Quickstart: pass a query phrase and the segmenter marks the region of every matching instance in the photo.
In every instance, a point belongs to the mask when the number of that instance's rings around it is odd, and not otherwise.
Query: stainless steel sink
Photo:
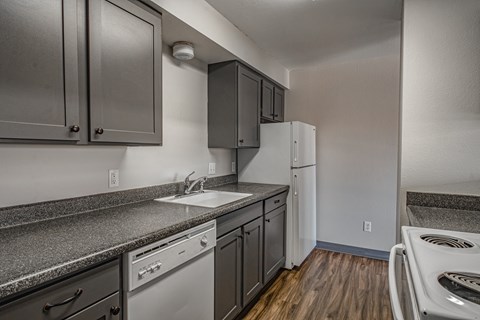
[[[244,198],[251,196],[253,194],[243,193],[231,192],[208,190],[204,190],[204,193],[196,193],[188,195],[180,196],[172,196],[156,199],[155,200],[157,201],[173,203],[205,207],[213,208],[221,206]]]

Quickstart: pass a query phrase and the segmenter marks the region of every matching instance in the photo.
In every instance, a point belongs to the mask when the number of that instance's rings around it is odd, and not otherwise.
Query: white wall
[[[197,172],[196,176],[208,174],[208,162],[216,162],[216,176],[231,174],[231,163],[235,158],[235,153],[227,149],[207,149],[207,65],[196,60],[188,64],[175,61],[168,52],[163,54],[163,123],[164,145],[143,147],[91,146],[14,145],[0,145],[0,207],[107,192],[179,181],[187,174],[193,170]],[[108,189],[108,169],[120,168],[120,188]]]
[[[480,0],[405,0],[403,64],[403,106],[401,183],[403,189],[410,189],[422,186],[430,186],[480,180]]]
[[[360,55],[345,53],[345,58],[311,68],[292,70],[290,74],[291,90],[287,92],[287,105],[286,116],[288,120],[298,120],[313,124],[317,127],[317,240],[340,244],[386,251],[395,243],[398,160],[398,140],[400,92],[400,23],[397,23],[398,36],[383,43],[377,43],[373,48],[383,47],[380,55],[378,50],[372,49],[367,56],[365,47]],[[362,232],[363,220],[372,221],[372,233]]]

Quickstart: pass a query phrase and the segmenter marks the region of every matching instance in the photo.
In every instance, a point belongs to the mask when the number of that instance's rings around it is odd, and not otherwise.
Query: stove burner
[[[466,273],[448,272],[444,272],[439,278],[439,283],[446,289],[452,293],[464,299],[469,301],[480,305],[480,275],[476,274]]]
[[[463,249],[464,248],[470,248],[474,247],[474,244],[462,239],[449,236],[439,235],[423,235],[419,237],[425,241],[429,243],[437,245],[446,247]]]

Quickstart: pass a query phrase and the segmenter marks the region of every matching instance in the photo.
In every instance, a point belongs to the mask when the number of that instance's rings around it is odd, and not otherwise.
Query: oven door
[[[397,244],[390,250],[389,265],[389,288],[392,313],[395,320],[416,320],[420,319],[416,306],[415,298],[408,266],[408,261],[407,257],[404,253],[404,248],[402,244]]]

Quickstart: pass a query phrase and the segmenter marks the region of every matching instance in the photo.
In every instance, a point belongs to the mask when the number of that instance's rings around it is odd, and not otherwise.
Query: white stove
[[[412,319],[480,319],[480,234],[467,233],[414,227],[402,227],[403,244],[395,245],[390,253],[389,274],[390,295],[395,320]],[[398,259],[401,255],[402,259]]]

